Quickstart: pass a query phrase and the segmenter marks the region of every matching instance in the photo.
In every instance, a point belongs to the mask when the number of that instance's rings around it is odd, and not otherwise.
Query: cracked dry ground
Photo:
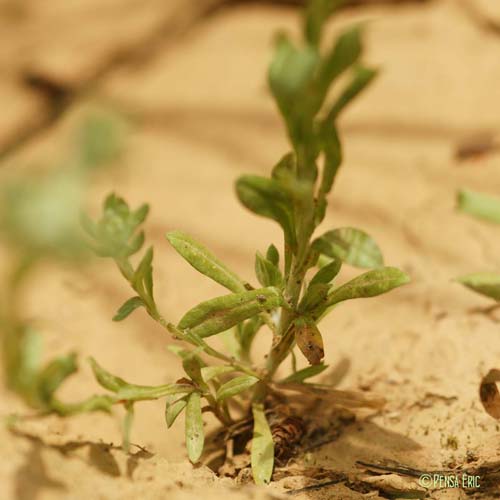
[[[435,0],[388,5],[383,2],[342,10],[333,29],[366,20],[366,60],[383,68],[375,84],[346,112],[341,124],[346,156],[324,227],[352,225],[369,231],[383,248],[387,262],[411,273],[413,284],[379,299],[344,304],[323,323],[327,362],[334,367],[349,361],[349,368],[339,387],[369,390],[386,396],[389,404],[380,414],[364,416],[342,428],[337,438],[297,458],[295,467],[323,467],[347,474],[360,473],[354,462],[392,460],[424,471],[500,461],[500,426],[483,412],[477,396],[479,379],[489,368],[500,365],[500,325],[494,318],[469,312],[489,303],[450,281],[463,272],[498,269],[499,231],[454,212],[454,192],[461,187],[500,193],[499,156],[495,153],[459,163],[453,155],[460,138],[484,131],[500,131],[500,37],[495,29],[500,10],[492,1]],[[218,286],[202,278],[169,249],[162,235],[173,227],[194,234],[245,278],[251,278],[254,251],[280,239],[276,228],[240,208],[232,191],[233,180],[243,172],[265,173],[286,148],[284,133],[264,83],[273,32],[282,28],[297,30],[297,11],[289,7],[247,1],[217,9],[217,2],[178,0],[85,0],[41,2],[0,1],[0,100],[0,144],[3,173],[54,156],[89,105],[97,99],[117,103],[134,116],[123,167],[96,182],[91,196],[94,206],[112,188],[135,204],[148,200],[153,208],[146,232],[156,249],[157,296],[166,316],[176,321],[189,306],[221,292]],[[266,490],[248,486],[236,488],[232,480],[217,478],[207,467],[192,468],[184,453],[181,421],[168,433],[164,424],[162,402],[139,404],[131,441],[144,447],[126,456],[120,449],[119,416],[87,415],[65,420],[55,418],[25,422],[15,435],[0,427],[0,497],[22,499],[87,498],[268,498],[318,483],[303,476],[280,477]],[[46,267],[25,303],[30,317],[43,319],[47,348],[52,354],[74,349],[84,357],[95,354],[107,369],[137,383],[154,384],[180,377],[179,363],[165,348],[165,335],[140,311],[122,325],[109,321],[117,306],[129,297],[127,288],[110,264],[98,261],[86,272]],[[347,482],[296,493],[296,499],[384,498],[398,479],[383,477],[384,484],[365,492],[350,488]],[[64,397],[78,399],[96,390],[90,371],[83,362],[81,372],[63,388]],[[26,411],[13,396],[2,393],[1,414]],[[465,499],[465,491],[453,489],[432,493],[432,499]],[[475,493],[493,499],[495,486]]]

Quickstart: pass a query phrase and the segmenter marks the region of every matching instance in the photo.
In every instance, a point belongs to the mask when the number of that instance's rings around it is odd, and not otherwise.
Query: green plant
[[[148,213],[146,204],[132,211],[124,200],[112,194],[105,200],[102,217],[95,222],[86,217],[84,223],[96,254],[112,259],[135,293],[118,311],[113,320],[120,321],[140,307],[186,347],[171,346],[172,350],[180,356],[186,376],[175,383],[154,387],[137,386],[109,373],[92,360],[92,367],[99,383],[111,392],[110,401],[124,404],[127,410],[126,430],[130,426],[134,405],[139,400],[166,398],[165,416],[168,428],[184,410],[187,452],[192,463],[199,461],[204,445],[202,411],[211,411],[225,427],[233,424],[236,415],[253,417],[253,434],[251,461],[254,478],[257,483],[269,482],[273,470],[274,446],[270,426],[266,418],[265,405],[270,392],[291,387],[304,391],[317,391],[328,396],[329,387],[305,381],[325,369],[322,335],[318,327],[319,321],[342,301],[379,295],[408,282],[408,276],[398,269],[384,266],[380,249],[366,233],[356,228],[338,228],[315,237],[314,232],[325,217],[327,201],[342,159],[341,148],[336,129],[336,118],[349,102],[369,84],[377,72],[359,64],[362,46],[359,26],[346,31],[330,45],[323,40],[325,23],[339,2],[324,0],[312,0],[305,11],[303,41],[298,45],[285,35],[279,35],[275,54],[269,70],[269,86],[285,124],[291,148],[275,165],[269,178],[247,174],[236,181],[236,193],[242,204],[256,214],[277,222],[283,230],[284,244],[281,254],[273,244],[255,259],[255,272],[258,285],[247,283],[192,237],[178,231],[167,234],[168,241],[178,253],[198,271],[228,289],[230,293],[205,301],[188,311],[177,324],[167,321],[158,310],[153,287],[153,249],[149,247],[137,263],[134,257],[145,243],[144,233],[140,228]],[[252,360],[251,347],[259,330],[267,328],[272,336],[272,346],[264,366],[256,366]],[[312,366],[294,372],[286,379],[277,379],[276,370],[287,357],[292,356],[296,345]],[[209,345],[208,338],[229,331],[237,346],[235,354],[227,355]],[[339,286],[333,283],[343,263],[370,270]],[[332,99],[330,88],[340,75],[347,77],[342,90]]]
[[[42,364],[42,339],[35,324],[24,317],[22,298],[33,274],[41,262],[49,260],[60,263],[80,263],[89,257],[80,223],[80,217],[91,172],[117,157],[121,149],[121,138],[118,121],[107,114],[95,112],[88,116],[78,131],[73,150],[62,166],[38,170],[22,176],[16,175],[5,180],[0,191],[0,237],[7,250],[8,264],[8,274],[2,281],[2,292],[0,296],[0,336],[5,378],[8,387],[22,397],[27,404],[41,412],[67,415],[84,411],[109,410],[110,400],[109,396],[95,396],[78,403],[65,403],[56,398],[56,392],[65,379],[77,371],[77,361],[74,352]]]
[[[482,220],[497,224],[500,224],[500,198],[468,190],[462,190],[458,193],[457,200],[457,205],[459,210]],[[478,293],[494,300],[500,303],[500,273],[488,272],[476,272],[461,276],[456,280],[468,288]]]

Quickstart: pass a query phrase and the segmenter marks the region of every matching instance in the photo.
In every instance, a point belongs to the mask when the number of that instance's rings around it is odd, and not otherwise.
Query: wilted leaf
[[[355,278],[329,293],[327,305],[330,306],[345,300],[359,298],[372,297],[386,292],[411,281],[408,275],[399,269],[391,267],[385,267],[369,271]]]
[[[271,430],[266,418],[263,405],[254,403],[252,406],[252,410],[254,422],[253,437],[251,447],[251,463],[253,476],[254,480],[257,485],[263,485],[269,483],[271,479],[274,465],[274,444]]]
[[[329,231],[313,242],[313,246],[322,253],[332,258],[336,258],[353,266],[361,268],[374,268],[383,266],[383,256],[378,246],[375,242],[368,234],[361,230],[349,227],[345,227]]]
[[[256,377],[248,375],[243,375],[234,378],[222,385],[217,391],[216,395],[216,399],[219,401],[232,397],[248,389],[257,383],[260,380]]]
[[[479,218],[495,223],[500,224],[500,198],[468,190],[460,190],[457,201],[459,210]]]
[[[179,231],[173,231],[166,235],[167,239],[177,252],[192,266],[201,273],[207,276],[223,286],[234,292],[240,292],[245,290],[244,283],[236,274],[231,271],[205,247],[187,235]]]
[[[322,336],[314,321],[304,318],[297,318],[294,322],[295,339],[299,348],[311,365],[319,365],[324,356],[324,348]]]
[[[480,387],[480,398],[484,408],[489,415],[496,419],[500,419],[500,394],[498,390],[497,383],[500,382],[500,370],[495,369],[491,369],[486,376],[482,379]]]
[[[269,310],[281,306],[283,301],[282,296],[276,288],[270,287],[215,298],[202,303],[192,309],[186,313],[177,326],[181,329],[188,329],[196,335],[203,337],[210,336],[227,330],[244,320],[249,318],[263,311]]]
[[[145,305],[143,300],[137,296],[126,301],[120,308],[117,312],[117,314],[113,317],[113,321],[121,321],[127,317],[136,309],[140,307]]]
[[[312,365],[293,373],[281,381],[284,383],[293,382],[302,382],[307,379],[317,375],[323,372],[328,366],[323,364],[315,364],[317,365]]]
[[[473,273],[457,278],[458,282],[480,294],[491,298],[497,301],[500,301],[500,275],[492,273]]]
[[[197,463],[199,460],[202,454],[204,446],[204,433],[202,415],[200,394],[197,392],[192,392],[188,398],[186,409],[185,428],[186,445],[189,459],[193,463]]]

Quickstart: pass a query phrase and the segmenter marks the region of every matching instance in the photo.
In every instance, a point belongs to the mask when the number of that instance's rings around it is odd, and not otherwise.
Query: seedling
[[[496,224],[500,224],[500,198],[468,190],[463,190],[459,192],[457,202],[459,210],[480,219]],[[494,300],[500,303],[500,274],[492,272],[477,272],[461,276],[456,280],[468,288],[478,293]]]
[[[269,401],[273,394],[287,389],[336,398],[339,394],[326,386],[305,381],[325,369],[323,339],[318,324],[338,303],[351,299],[376,296],[408,282],[408,276],[396,268],[384,267],[382,253],[371,237],[361,230],[348,227],[330,230],[318,236],[313,235],[327,213],[327,200],[342,160],[342,154],[336,124],[339,114],[375,77],[376,71],[361,64],[361,29],[357,27],[347,30],[331,44],[324,40],[324,25],[339,2],[331,0],[312,0],[305,9],[303,38],[298,44],[283,34],[279,36],[268,76],[269,86],[285,125],[291,148],[275,165],[269,178],[246,174],[236,181],[236,195],[247,209],[280,225],[284,243],[281,252],[272,244],[255,258],[256,283],[246,282],[194,238],[180,231],[169,232],[166,236],[173,248],[194,268],[231,292],[208,300],[188,310],[176,324],[164,318],[158,308],[153,287],[153,249],[149,247],[138,261],[133,257],[140,252],[145,240],[141,225],[149,212],[146,204],[132,211],[123,199],[113,194],[105,200],[102,217],[95,222],[86,217],[85,226],[97,254],[112,259],[135,294],[120,307],[113,320],[120,322],[140,307],[185,346],[170,347],[181,359],[186,376],[175,383],[154,387],[137,386],[109,373],[92,360],[92,367],[99,383],[110,392],[109,402],[124,404],[127,410],[126,430],[129,429],[135,402],[148,399],[166,398],[165,418],[169,428],[184,411],[186,444],[189,458],[194,463],[200,461],[205,441],[202,413],[209,410],[225,428],[233,427],[236,420],[248,418],[252,426],[251,463],[255,483],[268,483],[272,475],[275,453],[272,429],[267,417]],[[264,365],[254,364],[251,347],[261,329],[272,336],[272,345]],[[277,378],[277,370],[284,360],[294,356],[295,347],[299,348],[311,366],[291,373],[287,378]],[[229,331],[237,345],[235,354],[226,354],[210,346],[210,337]],[[343,264],[370,270],[341,285],[334,282]],[[332,99],[330,89],[339,76],[345,77],[344,85]]]

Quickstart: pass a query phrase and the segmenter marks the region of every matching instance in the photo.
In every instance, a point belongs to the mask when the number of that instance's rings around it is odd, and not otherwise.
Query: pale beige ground
[[[489,368],[500,365],[500,324],[468,310],[490,303],[451,282],[459,273],[499,269],[500,230],[454,212],[454,194],[460,186],[500,193],[500,156],[493,154],[472,162],[456,163],[453,148],[462,136],[484,130],[500,131],[500,35],[480,29],[456,0],[436,0],[423,5],[366,8],[344,11],[337,19],[337,29],[359,20],[367,21],[367,61],[381,67],[381,75],[371,89],[349,109],[341,123],[346,160],[337,182],[324,227],[352,225],[365,229],[381,244],[387,263],[409,271],[413,284],[381,298],[346,303],[325,321],[326,361],[333,366],[346,357],[352,365],[340,387],[368,389],[385,395],[389,401],[384,413],[347,428],[339,439],[305,456],[305,463],[352,472],[355,460],[376,461],[389,458],[426,470],[464,464],[472,453],[479,463],[500,460],[500,431],[497,423],[483,412],[477,394],[479,379]],[[105,74],[90,96],[117,102],[140,116],[131,129],[126,159],[120,169],[96,181],[91,204],[95,208],[104,195],[113,189],[135,204],[148,200],[153,208],[147,224],[147,237],[155,246],[156,296],[165,316],[176,321],[187,308],[224,290],[197,274],[170,249],[162,235],[175,227],[195,235],[245,278],[252,280],[254,250],[264,250],[270,241],[280,244],[277,227],[242,210],[233,194],[232,183],[243,172],[266,173],[286,147],[283,131],[266,88],[264,74],[270,56],[272,35],[278,28],[296,29],[297,12],[263,5],[227,8],[177,32],[170,26],[150,57],[139,66],[123,65]],[[238,492],[230,480],[216,478],[208,469],[190,467],[184,454],[182,420],[167,433],[161,402],[138,405],[132,440],[148,449],[129,456],[102,443],[120,443],[119,416],[88,415],[63,421],[56,418],[22,424],[23,435],[12,435],[0,426],[0,497],[23,499],[234,498],[265,498],[305,484],[305,479],[284,479],[264,492],[249,487]],[[35,2],[3,2],[1,38],[0,141],[4,145],[22,129],[44,117],[45,100],[19,86],[19,76],[27,67],[71,85],[86,77],[117,48],[132,48],[167,15],[178,16],[183,0],[174,2],[109,0],[105,2],[50,2],[50,8]],[[92,354],[109,370],[137,383],[155,384],[173,380],[181,374],[177,359],[164,348],[169,338],[140,311],[120,325],[109,320],[118,306],[129,296],[129,290],[109,262],[99,261],[83,272],[52,267],[41,272],[27,301],[28,316],[37,319],[46,331],[46,349],[52,354],[74,349],[81,354],[82,371],[65,386],[63,396],[76,400],[98,390],[84,359]],[[2,162],[6,170],[54,155],[87,106],[83,97],[74,104],[64,118]],[[363,497],[342,485],[292,497],[354,499]],[[12,396],[2,393],[0,413],[27,412]],[[500,18],[500,10],[491,0],[476,3],[486,14]],[[463,491],[435,492],[433,498],[465,498]]]

